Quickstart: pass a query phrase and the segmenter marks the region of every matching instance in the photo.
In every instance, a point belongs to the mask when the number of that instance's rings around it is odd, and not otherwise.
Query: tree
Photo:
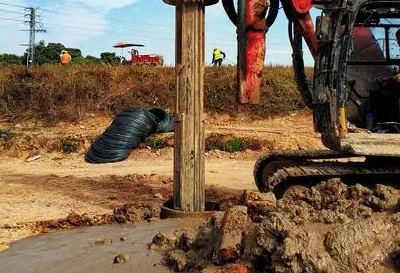
[[[74,63],[77,64],[91,64],[95,63],[96,64],[100,64],[102,63],[100,59],[96,57],[88,55],[89,56],[83,57],[78,57],[74,59]]]
[[[97,63],[101,63],[101,59],[90,55],[87,55],[85,58],[86,61],[89,62]]]
[[[39,42],[39,44],[35,46],[35,58],[34,63],[40,65],[46,63],[58,63],[60,60],[60,55],[63,50],[67,50],[71,56],[72,60],[79,58],[83,58],[82,54],[80,49],[72,48],[66,48],[63,44],[59,43],[50,43],[46,46],[44,41],[43,40]],[[27,53],[24,54],[25,61],[27,57]]]
[[[96,57],[89,55],[87,55],[86,58],[87,60],[94,61],[100,61],[100,59]]]
[[[113,65],[119,63],[119,57],[117,57],[115,53],[107,52],[102,52],[100,56],[101,61],[102,61],[107,64]]]
[[[3,64],[22,64],[23,60],[23,57],[12,54],[0,54],[0,63]]]
[[[102,53],[100,58],[95,57],[90,55],[83,57],[80,49],[74,48],[66,48],[63,44],[59,43],[48,43],[47,46],[42,39],[35,47],[35,55],[34,62],[36,65],[49,64],[56,64],[60,62],[60,56],[63,50],[67,50],[71,56],[73,62],[77,64],[94,63],[99,63],[111,65],[118,64],[119,60],[115,53],[107,52]],[[23,56],[19,56],[11,54],[0,54],[0,64],[25,64],[27,59],[27,50]]]
[[[72,48],[67,48],[64,50],[67,50],[71,56],[72,59],[81,58],[83,58],[82,54],[80,49]]]

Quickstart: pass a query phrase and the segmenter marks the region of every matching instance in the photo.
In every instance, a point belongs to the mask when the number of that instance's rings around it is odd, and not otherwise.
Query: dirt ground
[[[347,186],[338,179],[332,179],[310,188],[299,187],[277,200],[272,193],[246,192],[241,205],[232,207],[223,213],[216,214],[192,233],[183,233],[175,239],[167,234],[158,235],[153,241],[155,245],[165,247],[168,262],[175,270],[189,272],[227,272],[231,273],[248,272],[300,273],[355,272],[374,273],[378,272],[393,273],[400,272],[400,235],[399,190],[387,185],[376,185],[368,187],[360,185]],[[202,270],[217,265],[223,267],[213,271]],[[160,240],[163,236],[169,240]]]
[[[0,128],[23,134],[29,137],[29,141],[15,143],[11,146],[2,148],[0,160],[0,216],[0,248],[5,248],[11,242],[39,232],[47,232],[55,229],[67,227],[65,220],[68,216],[78,215],[90,218],[115,214],[115,209],[123,206],[128,203],[160,205],[172,195],[173,151],[171,147],[153,151],[145,148],[134,150],[128,159],[120,163],[93,165],[84,162],[84,151],[68,154],[49,152],[48,148],[61,135],[86,136],[100,134],[111,121],[111,117],[88,117],[78,124],[61,123],[52,127],[46,127],[39,122],[32,121],[17,123],[0,122]],[[273,118],[266,120],[251,120],[245,117],[232,118],[221,115],[208,115],[206,121],[206,134],[215,133],[239,136],[249,136],[262,140],[267,140],[274,145],[267,149],[317,149],[322,148],[318,135],[313,132],[312,117],[309,113],[301,112],[289,116]],[[255,160],[263,151],[249,151],[229,153],[216,150],[206,153],[206,171],[207,199],[212,201],[231,200],[245,189],[255,189],[252,172]],[[63,225],[45,224],[39,221],[50,221],[64,218]],[[41,158],[30,162],[25,161],[31,154],[40,154]],[[68,220],[69,226],[74,225]],[[86,148],[91,143],[85,143]]]
[[[338,178],[323,182],[311,188],[297,187],[277,200],[273,193],[257,193],[253,178],[253,166],[259,155],[274,150],[323,149],[318,134],[313,132],[312,117],[308,112],[298,112],[289,116],[272,118],[267,120],[252,120],[241,116],[233,118],[219,115],[208,115],[206,121],[206,133],[266,140],[268,144],[257,151],[248,150],[230,153],[217,150],[206,151],[206,201],[217,203],[223,212],[219,212],[190,233],[184,233],[171,239],[158,234],[154,237],[152,246],[165,252],[166,262],[175,270],[189,272],[248,272],[316,272],[400,272],[400,198],[400,190],[387,185],[345,185]],[[173,147],[158,149],[142,146],[137,149],[123,162],[108,164],[89,164],[84,161],[84,153],[94,135],[100,135],[111,121],[111,117],[89,117],[78,124],[59,124],[53,127],[47,127],[37,122],[12,123],[0,122],[0,130],[8,139],[0,143],[0,216],[0,250],[7,249],[12,242],[31,235],[78,227],[108,224],[119,224],[158,221],[161,205],[172,197],[173,181]],[[59,152],[59,140],[67,136],[77,136],[83,144],[77,151],[67,154]],[[33,155],[41,155],[37,160],[28,160]]]

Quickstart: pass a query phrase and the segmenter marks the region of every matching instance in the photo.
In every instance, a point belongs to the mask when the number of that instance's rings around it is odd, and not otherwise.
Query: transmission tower
[[[25,30],[30,32],[29,33],[29,43],[25,46],[28,46],[26,63],[27,67],[31,66],[34,64],[35,54],[35,34],[41,32],[46,32],[40,20],[40,16],[37,15],[38,8],[30,7],[28,7],[24,9],[28,12],[24,16],[28,18],[28,20],[24,22],[29,25],[29,30]]]

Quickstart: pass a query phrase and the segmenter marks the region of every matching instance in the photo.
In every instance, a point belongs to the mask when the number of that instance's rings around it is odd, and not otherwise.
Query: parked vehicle
[[[155,54],[148,54],[140,55],[138,50],[134,49],[133,47],[144,47],[144,45],[142,44],[138,44],[119,42],[112,47],[117,48],[122,48],[120,49],[132,47],[132,49],[130,51],[131,59],[126,61],[127,64],[132,65],[142,65],[159,66],[163,66],[163,56]],[[121,63],[124,63],[124,58],[125,57],[121,56]]]

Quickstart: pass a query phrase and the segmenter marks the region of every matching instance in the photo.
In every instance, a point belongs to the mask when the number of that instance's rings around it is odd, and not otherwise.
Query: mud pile
[[[347,186],[337,179],[333,179],[309,189],[301,187],[291,188],[282,199],[276,200],[272,193],[245,192],[243,199],[243,206],[235,206],[224,212],[217,213],[192,233],[188,232],[170,237],[159,233],[153,240],[153,246],[167,249],[166,260],[177,271],[200,272],[300,272],[398,272],[400,268],[400,235],[399,190],[383,185],[375,185],[372,189],[359,185]]]
[[[70,213],[67,217],[55,220],[37,221],[35,224],[34,231],[38,233],[45,233],[58,230],[70,229],[72,228],[90,226],[95,226],[109,224],[119,224],[136,223],[145,221],[149,222],[157,220],[160,214],[160,204],[153,202],[146,203],[130,203],[114,209],[113,214],[105,214],[92,216],[85,214]]]

